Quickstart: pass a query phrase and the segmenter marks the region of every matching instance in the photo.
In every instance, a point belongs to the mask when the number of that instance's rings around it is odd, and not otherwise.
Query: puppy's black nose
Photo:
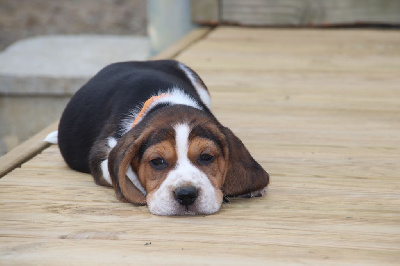
[[[175,193],[175,199],[182,205],[188,206],[189,205],[193,204],[196,199],[198,195],[198,193],[197,189],[193,186],[188,186],[186,187],[181,187],[175,190],[174,195]]]

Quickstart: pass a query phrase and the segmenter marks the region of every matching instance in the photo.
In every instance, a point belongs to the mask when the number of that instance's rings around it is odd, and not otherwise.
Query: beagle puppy
[[[171,60],[161,60],[142,62],[125,62],[112,64],[104,68],[79,89],[67,105],[60,120],[58,132],[58,144],[62,155],[69,167],[75,170],[92,174],[95,182],[100,185],[113,187],[119,200],[137,205],[147,205],[151,213],[158,215],[178,215],[211,214],[216,212],[220,209],[224,196],[241,196],[250,197],[263,195],[269,182],[269,175],[252,157],[241,141],[227,128],[221,125],[211,112],[211,100],[208,90],[198,75],[191,69],[182,63]]]

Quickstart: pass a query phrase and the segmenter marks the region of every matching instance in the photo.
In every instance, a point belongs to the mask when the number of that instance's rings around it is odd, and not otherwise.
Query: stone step
[[[147,37],[137,36],[86,35],[57,35],[53,36],[43,36],[22,40],[13,44],[0,54],[0,95],[15,94],[65,94],[71,94],[86,80],[92,76],[105,66],[113,62],[135,60],[146,60],[149,56],[149,41]]]

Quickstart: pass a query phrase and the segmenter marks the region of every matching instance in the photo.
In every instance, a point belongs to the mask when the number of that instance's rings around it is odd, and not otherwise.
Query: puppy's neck
[[[157,101],[158,100],[163,99],[161,98],[171,97],[172,95],[164,93],[161,93],[161,94],[150,97],[143,105],[142,109],[140,111],[136,116],[131,126],[131,129],[137,125],[142,119],[150,109],[154,108],[154,106],[152,107]]]
[[[203,111],[202,105],[191,96],[178,87],[175,87],[166,91],[161,91],[156,95],[149,97],[146,101],[139,104],[133,109],[129,113],[126,118],[122,120],[121,129],[119,136],[120,137],[133,128],[138,124],[150,113],[163,107],[167,106],[180,105],[184,105],[192,107]]]

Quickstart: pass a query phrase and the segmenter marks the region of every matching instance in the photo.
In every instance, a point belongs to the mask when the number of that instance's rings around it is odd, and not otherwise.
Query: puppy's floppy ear
[[[146,205],[146,198],[144,194],[134,185],[130,179],[126,176],[128,168],[133,160],[137,158],[141,143],[143,142],[143,136],[138,135],[135,130],[131,130],[124,135],[118,142],[116,146],[111,150],[108,159],[108,163],[111,179],[112,179],[113,187],[116,192],[117,197],[120,201],[125,202],[129,202],[138,205]]]
[[[269,183],[269,174],[255,161],[239,138],[235,136],[231,130],[225,127],[222,130],[225,135],[228,145],[229,150],[228,163],[228,167],[223,188],[224,196],[238,196],[250,193],[255,191],[264,189]]]

